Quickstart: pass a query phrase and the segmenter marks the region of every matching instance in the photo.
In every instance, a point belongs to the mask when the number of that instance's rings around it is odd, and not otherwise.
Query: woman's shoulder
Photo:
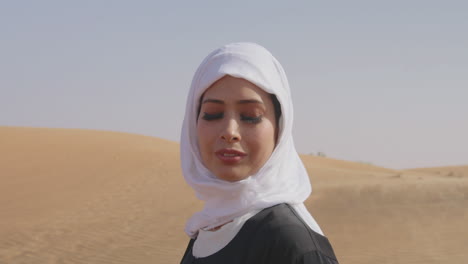
[[[232,241],[228,245],[212,255],[202,259],[203,263],[267,263],[271,264],[282,263],[313,263],[334,264],[338,263],[329,242],[327,238],[315,232],[309,228],[295,212],[293,208],[286,204],[281,204],[264,209],[246,221],[242,228]],[[181,263],[193,263],[194,259],[191,251],[195,240],[191,239]]]
[[[249,220],[246,224],[246,228],[251,230],[255,233],[254,240],[265,247],[282,254],[288,254],[297,256],[299,258],[306,255],[324,256],[336,261],[336,258],[330,243],[326,237],[312,230],[295,211],[289,204],[280,204],[263,210]]]
[[[258,231],[263,233],[280,235],[284,238],[295,238],[310,239],[315,236],[320,235],[312,230],[301,218],[289,204],[282,203],[262,210],[249,220],[253,226],[254,224]]]

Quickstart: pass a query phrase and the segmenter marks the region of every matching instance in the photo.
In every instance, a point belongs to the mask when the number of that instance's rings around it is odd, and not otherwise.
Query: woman
[[[295,149],[292,134],[293,111],[288,82],[281,65],[265,48],[253,43],[232,43],[224,46],[210,53],[201,64],[195,73],[187,100],[186,110],[181,137],[181,158],[183,174],[187,182],[195,191],[198,198],[204,201],[204,208],[189,219],[185,231],[191,238],[181,263],[256,263],[338,263],[331,246],[318,225],[303,204],[311,192],[309,177]]]

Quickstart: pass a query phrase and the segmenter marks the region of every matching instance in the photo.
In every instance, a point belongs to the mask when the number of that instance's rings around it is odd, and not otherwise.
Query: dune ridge
[[[185,249],[188,239],[183,230],[185,221],[202,206],[183,179],[180,168],[178,143],[152,137],[116,132],[70,129],[0,127],[0,263],[178,263]],[[313,193],[306,204],[332,243],[340,263],[468,263],[468,227],[468,166],[414,169],[398,171],[375,166],[302,154],[302,159],[310,175],[313,186]]]

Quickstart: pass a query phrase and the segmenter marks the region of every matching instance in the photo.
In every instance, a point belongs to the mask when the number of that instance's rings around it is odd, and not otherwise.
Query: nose
[[[222,130],[221,135],[221,139],[229,143],[232,143],[240,141],[241,137],[239,131],[239,125],[235,118],[231,118],[227,119]]]

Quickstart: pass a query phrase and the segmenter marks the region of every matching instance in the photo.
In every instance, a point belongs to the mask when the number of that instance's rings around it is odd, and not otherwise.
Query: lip
[[[221,149],[215,152],[216,155],[223,163],[231,165],[235,164],[241,161],[247,154],[243,152],[233,149]],[[224,156],[224,154],[233,154],[237,156]]]

